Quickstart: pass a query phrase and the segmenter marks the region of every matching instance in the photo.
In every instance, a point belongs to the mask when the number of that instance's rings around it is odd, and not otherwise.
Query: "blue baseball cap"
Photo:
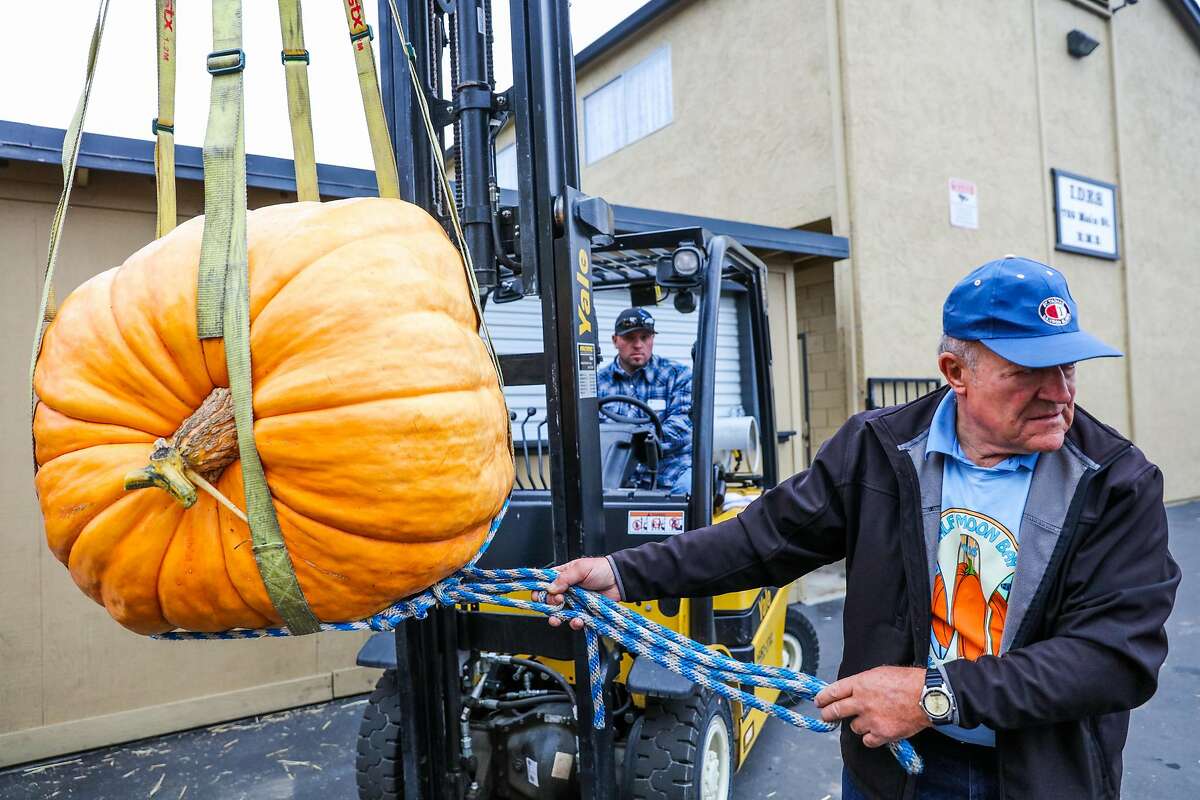
[[[655,333],[655,321],[652,315],[643,308],[631,307],[621,312],[616,319],[614,327],[614,334],[623,335],[642,330]]]
[[[961,340],[978,341],[1000,356],[1018,365],[1033,368],[1047,367],[1101,357],[1119,357],[1123,354],[1080,329],[1077,304],[1071,295],[1064,276],[1056,269],[1026,258],[1008,256],[987,263],[973,271],[952,289],[943,306],[943,332]]]

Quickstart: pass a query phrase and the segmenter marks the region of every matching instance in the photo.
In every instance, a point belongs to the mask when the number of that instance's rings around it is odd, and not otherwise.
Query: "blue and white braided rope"
[[[602,663],[599,636],[610,638],[626,650],[655,663],[723,697],[761,711],[802,729],[823,732],[835,731],[838,726],[762,700],[753,693],[754,687],[772,687],[810,700],[828,684],[816,677],[788,669],[738,661],[697,643],[646,618],[608,598],[574,586],[567,590],[565,606],[553,606],[539,600],[557,576],[555,570],[526,568],[487,571],[474,566],[492,540],[508,506],[507,501],[493,522],[481,550],[466,567],[420,594],[400,602],[364,621],[322,624],[322,630],[391,630],[408,618],[424,618],[433,607],[487,603],[554,616],[566,622],[579,618],[584,624],[595,728],[605,727]],[[240,629],[216,633],[170,632],[155,637],[168,640],[239,639],[290,636],[286,628]],[[906,739],[888,746],[906,773],[920,774],[924,763],[910,743]],[[531,600],[509,596],[519,592],[532,592]]]

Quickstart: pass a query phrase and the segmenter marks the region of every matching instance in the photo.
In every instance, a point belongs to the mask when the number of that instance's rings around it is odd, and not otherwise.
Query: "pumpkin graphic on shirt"
[[[952,607],[956,630],[958,634],[957,653],[959,657],[974,660],[985,651],[984,626],[987,609],[979,576],[979,543],[972,537],[961,534]]]
[[[931,644],[938,658],[944,659],[954,633],[945,585],[941,572],[939,570],[934,579],[932,605],[932,640]]]
[[[999,654],[1016,563],[1017,541],[1005,527],[991,518],[969,510],[954,508],[943,511],[937,550],[937,563],[932,582],[930,654],[938,663],[960,658],[974,660],[985,654]]]
[[[1010,573],[993,592],[988,605],[988,640],[987,653],[992,654],[998,654],[1003,635],[1008,607],[1008,599],[1014,575]]]

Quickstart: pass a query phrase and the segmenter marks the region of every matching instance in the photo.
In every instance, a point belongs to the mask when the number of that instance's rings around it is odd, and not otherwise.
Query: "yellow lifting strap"
[[[156,0],[158,115],[152,122],[152,132],[156,135],[155,152],[155,167],[157,194],[157,216],[156,237],[162,237],[177,225],[174,129],[176,62],[175,0]]]
[[[206,62],[212,77],[209,118],[203,154],[205,181],[205,225],[202,238],[197,303],[198,334],[202,338],[223,338],[226,356],[253,553],[268,596],[282,620],[294,635],[314,633],[321,629],[300,588],[279,524],[253,435],[253,421],[246,216],[246,193],[243,78],[246,57],[242,49],[241,0],[213,0],[213,51]]]
[[[375,62],[373,43],[374,33],[366,21],[363,0],[343,0],[357,71],[374,161],[380,197],[400,198],[397,169],[383,108],[381,92]]]
[[[51,224],[47,257],[29,371],[31,426],[33,413],[36,409],[36,395],[33,385],[33,379],[46,328],[56,314],[56,301],[54,288],[54,271],[67,209],[73,184],[86,114],[100,45],[109,4],[108,0],[100,0],[96,22],[93,30],[85,73],[84,85],[73,117],[65,133],[61,153],[64,184]]]
[[[308,75],[309,51],[305,48],[300,0],[278,0],[282,40],[281,58],[284,66],[293,149],[293,158],[298,201],[319,201]]]

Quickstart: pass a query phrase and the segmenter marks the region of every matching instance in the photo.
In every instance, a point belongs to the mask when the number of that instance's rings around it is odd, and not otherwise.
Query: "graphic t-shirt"
[[[942,511],[932,575],[930,666],[962,658],[973,660],[981,655],[1000,655],[1008,602],[1019,554],[1019,527],[1038,454],[1013,456],[989,469],[977,466],[964,455],[956,436],[956,395],[948,392],[935,413],[926,449],[926,459],[936,452],[943,453]],[[995,745],[995,732],[983,725],[970,730],[947,724],[936,729],[955,738],[975,744]]]

